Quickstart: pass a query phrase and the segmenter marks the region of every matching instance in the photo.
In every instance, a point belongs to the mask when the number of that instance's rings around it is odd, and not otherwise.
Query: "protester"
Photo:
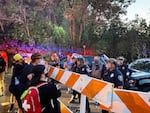
[[[20,98],[25,89],[25,87],[22,81],[23,81],[21,74],[23,73],[23,70],[26,64],[24,62],[23,57],[19,54],[15,54],[13,58],[15,62],[14,61],[13,68],[13,72],[10,85],[9,87],[9,91],[14,95],[17,101],[19,109],[18,108],[18,113],[24,112],[22,108],[21,98],[20,100]],[[14,103],[12,103],[10,107],[9,112],[11,111],[14,105]],[[13,96],[12,97],[13,99]]]
[[[103,80],[109,82],[113,83],[115,88],[123,89],[124,82],[122,73],[117,69],[117,63],[116,59],[112,58],[111,57],[108,61],[107,59],[106,69],[103,74],[102,77]],[[104,110],[102,110],[102,113],[108,113],[108,111]]]
[[[42,56],[40,53],[33,53],[31,57],[31,63],[25,66],[23,70],[23,72],[21,76],[22,76],[23,82],[25,86],[25,90],[26,89],[31,85],[32,76],[33,78],[32,71],[33,67],[37,65],[41,64],[41,61],[43,57]]]
[[[47,82],[46,79],[46,74],[45,76],[44,71],[45,67],[42,65],[35,65],[37,66],[33,67],[33,71],[31,72],[35,75],[34,76],[37,80],[38,81],[34,84],[35,86],[42,83],[48,83],[46,84],[45,84],[38,88],[39,92],[40,100],[41,105],[43,110],[42,113],[60,113],[60,107],[58,102],[57,99],[61,95],[60,90],[58,90],[54,84],[50,82]]]
[[[0,96],[6,95],[5,94],[5,90],[4,79],[6,66],[6,61],[5,63],[4,57],[3,59],[0,53]]]
[[[68,71],[72,71],[71,68],[72,70],[73,62],[71,56],[72,55],[67,55],[67,59],[64,63],[64,69]]]
[[[49,65],[51,65],[55,67],[60,68],[60,60],[57,54],[56,53],[52,53],[51,57],[50,61],[51,60],[49,63]]]

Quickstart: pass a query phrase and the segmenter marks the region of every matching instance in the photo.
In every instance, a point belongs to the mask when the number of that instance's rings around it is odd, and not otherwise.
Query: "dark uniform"
[[[132,73],[132,72],[128,67],[128,65],[124,64],[123,65],[119,65],[118,67],[119,71],[123,74],[124,83],[124,87],[125,89],[128,88],[128,84],[127,80],[128,78]]]
[[[122,73],[117,69],[115,69],[111,71],[107,70],[105,70],[104,74],[102,76],[103,80],[109,82],[114,83],[115,88],[116,87],[121,86],[123,86],[124,82]]]
[[[84,66],[77,66],[76,71],[76,72],[80,74],[84,74],[88,75],[88,71],[86,70],[88,70],[88,66],[86,65],[82,65]],[[86,113],[90,113],[90,110],[88,98],[86,98]],[[79,94],[79,101],[80,99],[80,92]]]
[[[103,80],[114,84],[114,87],[119,88],[123,88],[124,82],[122,73],[116,68],[117,64],[115,60],[116,59],[110,58],[108,61],[108,63],[114,64],[111,68],[109,64],[108,67],[109,67],[107,71],[106,67],[104,68],[103,66],[104,70],[102,71],[103,73],[102,74],[102,78]],[[102,110],[102,113],[110,113],[106,110]]]

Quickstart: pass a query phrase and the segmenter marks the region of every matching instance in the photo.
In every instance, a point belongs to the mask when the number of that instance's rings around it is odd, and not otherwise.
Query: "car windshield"
[[[150,59],[139,59],[141,60],[136,60],[136,61],[131,63],[130,66],[131,69],[135,69],[140,71],[149,72],[150,72]]]

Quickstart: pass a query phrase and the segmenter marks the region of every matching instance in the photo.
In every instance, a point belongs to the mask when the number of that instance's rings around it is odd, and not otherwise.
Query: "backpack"
[[[42,113],[42,108],[40,102],[40,98],[38,88],[39,87],[40,87],[48,83],[42,83],[36,86],[31,87],[22,94],[21,98],[22,102],[22,106],[25,112],[28,113]]]

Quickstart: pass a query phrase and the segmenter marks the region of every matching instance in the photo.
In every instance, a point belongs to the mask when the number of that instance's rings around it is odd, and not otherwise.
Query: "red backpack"
[[[39,94],[38,87],[40,87],[48,83],[42,83],[36,86],[31,87],[22,94],[21,98],[22,102],[22,106],[25,112],[28,113],[42,113],[42,107],[41,107]]]

